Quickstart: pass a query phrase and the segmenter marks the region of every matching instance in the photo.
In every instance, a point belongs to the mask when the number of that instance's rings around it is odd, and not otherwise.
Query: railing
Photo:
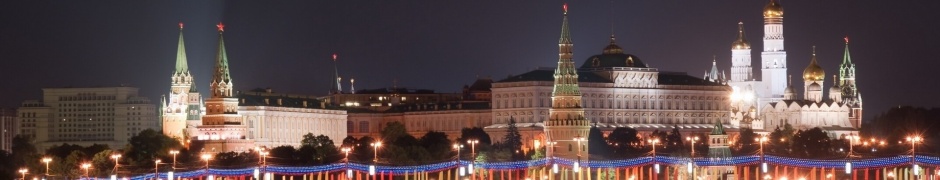
[[[844,168],[847,162],[852,162],[852,169],[860,169],[905,166],[912,164],[909,155],[890,157],[863,159],[818,160],[793,158],[765,155],[764,162],[773,165],[806,168]],[[369,165],[356,163],[337,163],[328,165],[287,167],[283,166],[264,166],[264,173],[270,173],[280,175],[300,175],[329,172],[329,173],[342,172],[348,169],[359,172],[369,172]],[[531,167],[550,166],[554,164],[567,167],[573,166],[575,160],[560,158],[546,158],[535,160],[509,162],[473,163],[475,168],[491,170],[517,170]],[[436,172],[448,170],[457,167],[457,162],[452,161],[426,165],[408,166],[375,166],[375,172],[389,174],[404,174],[418,172]],[[183,172],[177,172],[172,175],[179,178],[195,178],[205,176],[207,172],[216,177],[252,176],[259,167],[247,167],[249,168],[231,169],[199,169]],[[756,155],[740,156],[725,158],[693,158],[695,166],[703,167],[716,166],[746,166],[759,164],[760,158]],[[602,168],[626,168],[649,165],[653,163],[653,157],[639,157],[630,159],[594,161],[582,161],[579,167]],[[691,160],[687,157],[655,156],[655,163],[667,166],[683,166]],[[915,160],[922,166],[940,166],[940,157],[918,155]],[[154,174],[150,173],[128,178],[134,180],[152,179]],[[157,175],[163,179],[167,176],[169,172],[162,172]],[[471,161],[461,161],[460,165],[468,165]]]

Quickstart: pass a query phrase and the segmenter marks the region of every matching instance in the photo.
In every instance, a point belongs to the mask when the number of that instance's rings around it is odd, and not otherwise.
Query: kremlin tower
[[[553,153],[552,157],[557,157],[576,160],[588,160],[588,151],[587,140],[590,127],[589,121],[585,118],[582,103],[582,96],[578,81],[579,76],[572,58],[572,52],[573,44],[571,40],[568,26],[567,13],[567,4],[564,8],[563,22],[559,42],[559,55],[558,66],[554,73],[554,83],[551,100],[551,107],[549,110],[549,118],[544,125],[544,131],[549,141],[557,142],[557,148]]]

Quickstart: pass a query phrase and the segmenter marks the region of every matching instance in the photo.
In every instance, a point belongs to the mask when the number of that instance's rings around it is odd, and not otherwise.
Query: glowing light
[[[564,3],[563,6],[564,13],[567,14],[568,10],[568,8],[567,3]]]
[[[218,22],[220,23],[216,25],[218,29],[219,32],[224,32],[224,24],[222,22]]]
[[[336,61],[338,56],[338,55],[334,53],[332,56],[333,61]]]
[[[368,167],[369,175],[375,175],[376,171],[376,169],[375,165],[371,165]]]
[[[553,173],[557,174],[559,173],[559,169],[558,164],[554,164],[553,163],[552,168]]]
[[[178,22],[180,23],[178,24],[181,30],[182,28],[183,30],[184,24],[182,22]]]
[[[660,166],[657,162],[657,164],[654,164],[655,173],[658,174],[660,173]]]
[[[763,164],[762,162],[761,168],[762,166],[762,171],[763,173],[767,173],[768,171],[768,165],[765,161]]]
[[[573,167],[573,172],[577,172],[575,173],[579,172],[580,166],[581,165],[577,162],[574,162]]]
[[[852,166],[851,162],[846,162],[845,167],[846,174],[851,174],[852,172]]]

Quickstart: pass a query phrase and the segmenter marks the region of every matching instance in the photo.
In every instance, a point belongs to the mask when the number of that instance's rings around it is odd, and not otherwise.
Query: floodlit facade
[[[311,96],[285,94],[273,93],[271,89],[263,91],[242,92],[238,95],[239,101],[238,112],[244,119],[244,123],[247,127],[247,139],[253,139],[256,146],[273,147],[288,145],[300,147],[304,135],[311,133],[315,136],[325,135],[338,144],[347,136],[347,117],[346,110],[339,109]]]
[[[87,146],[95,144],[103,144],[113,148],[120,148],[125,146],[129,138],[146,129],[158,130],[160,126],[157,117],[157,107],[146,98],[138,95],[138,88],[130,87],[102,87],[98,88],[43,88],[43,99],[25,101],[17,111],[19,134],[32,138],[37,148],[41,150],[65,143]]]
[[[523,137],[524,147],[533,148],[535,141],[558,141],[556,155],[573,158],[572,153],[577,148],[567,148],[575,137],[586,137],[589,126],[597,126],[604,131],[609,131],[616,127],[630,127],[646,133],[656,130],[664,130],[671,129],[675,126],[684,131],[707,133],[714,123],[722,123],[733,129],[739,128],[730,124],[730,100],[731,88],[725,84],[708,81],[682,73],[670,72],[662,72],[649,66],[635,55],[627,54],[616,44],[613,35],[609,44],[600,54],[588,57],[579,68],[575,68],[573,60],[568,60],[572,54],[570,50],[571,43],[565,18],[562,30],[562,37],[559,41],[560,58],[558,68],[546,69],[538,69],[498,81],[492,84],[493,123],[485,128],[492,137],[503,137],[510,118],[515,119]],[[556,126],[562,134],[554,134]]]

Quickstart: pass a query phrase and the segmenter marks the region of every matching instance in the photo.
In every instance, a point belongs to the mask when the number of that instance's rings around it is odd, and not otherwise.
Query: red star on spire
[[[219,24],[216,25],[218,29],[220,32],[224,32],[224,23],[223,25],[220,21]]]
[[[334,53],[332,56],[334,62],[335,61],[337,60],[337,54]]]
[[[568,11],[568,8],[567,3],[564,3],[563,6],[563,10],[566,15]]]
[[[182,28],[183,30],[184,24],[182,22],[178,22],[180,23],[178,24],[181,30]]]
[[[850,37],[846,36],[844,38],[846,44],[850,43],[849,42],[849,38]]]

